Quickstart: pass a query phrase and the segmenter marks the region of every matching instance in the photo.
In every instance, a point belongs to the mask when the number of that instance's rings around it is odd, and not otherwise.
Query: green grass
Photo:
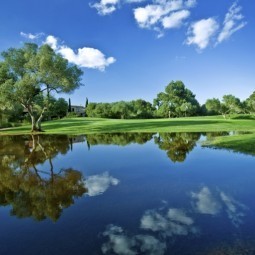
[[[106,119],[84,118],[67,118],[43,123],[43,128],[47,134],[67,134],[71,135],[80,134],[98,133],[119,132],[208,132],[231,131],[246,131],[255,132],[255,120],[251,119],[230,119],[224,120],[221,116],[215,117],[196,117],[172,119],[157,119],[135,120],[118,120]],[[30,125],[0,130],[0,135],[5,135],[30,134]]]
[[[255,133],[251,134],[247,134],[228,136],[216,137],[203,143],[203,146],[208,147],[220,149],[227,149],[233,151],[251,155],[255,156]]]
[[[73,135],[97,133],[135,132],[210,132],[233,131],[240,131],[251,132],[251,134],[236,135],[232,136],[217,137],[206,142],[205,146],[230,149],[232,150],[255,155],[255,120],[249,116],[234,118],[225,120],[222,116],[214,116],[212,117],[196,117],[172,119],[157,119],[135,120],[119,120],[107,119],[85,118],[67,118],[43,123],[44,134],[62,134]],[[30,125],[24,125],[24,126],[5,129],[0,130],[0,135],[11,135],[30,134]]]

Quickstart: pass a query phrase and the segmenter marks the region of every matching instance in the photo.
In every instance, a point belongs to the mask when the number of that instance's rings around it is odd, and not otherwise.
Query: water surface
[[[0,137],[0,254],[118,254],[122,255],[147,254],[254,254],[255,248],[254,196],[255,192],[255,157],[223,150],[215,150],[201,147],[199,142],[215,134],[181,133],[148,133],[144,134],[130,133],[128,134],[99,134],[73,137],[63,136],[12,136]]]

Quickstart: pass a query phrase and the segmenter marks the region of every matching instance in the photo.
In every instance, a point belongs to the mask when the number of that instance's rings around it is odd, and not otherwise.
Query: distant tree
[[[95,108],[96,110],[97,103],[96,103],[90,102],[92,103],[88,103],[87,107],[85,109],[86,115],[89,117],[96,117],[95,114],[96,116],[95,112]]]
[[[165,89],[165,92],[162,92],[158,94],[156,99],[154,99],[154,106],[157,107],[157,111],[156,115],[159,117],[172,117],[191,116],[196,115],[199,111],[200,106],[194,95],[190,90],[186,88],[182,81],[173,81],[167,85]]]
[[[208,99],[205,104],[206,109],[208,114],[211,115],[223,114],[222,113],[222,105],[219,99],[214,98],[212,99]]]
[[[115,103],[112,105],[112,111],[115,117],[121,119],[125,119],[130,118],[131,108],[132,108],[130,103],[128,103],[124,101],[120,101]]]
[[[0,103],[5,105],[5,108],[12,108],[14,103],[18,103],[24,107],[27,110],[32,122],[32,131],[41,131],[41,122],[48,105],[49,96],[52,91],[59,93],[70,93],[81,85],[81,77],[83,73],[76,65],[72,65],[58,53],[57,55],[49,45],[43,45],[39,47],[35,44],[27,43],[21,48],[12,48],[2,53],[3,60],[0,63]],[[45,99],[42,105],[37,105],[38,98],[43,96]]]
[[[145,119],[146,118],[152,118],[155,109],[150,102],[148,102],[142,99],[137,99],[139,100],[134,100],[130,102],[133,118]]]
[[[242,106],[240,99],[234,96],[229,94],[230,95],[224,95],[223,98],[223,104],[226,108],[227,109],[227,113],[233,114],[237,114],[242,112],[243,111]]]
[[[58,116],[58,118],[64,118],[62,117],[66,116],[68,109],[68,105],[67,101],[63,98],[58,98],[60,99],[56,100],[55,104],[53,106],[53,111],[56,116]]]
[[[245,100],[244,105],[245,105],[245,109],[248,113],[253,114],[255,114],[255,90],[250,96],[250,97]]]
[[[72,111],[71,104],[71,99],[69,97],[68,106],[68,112],[71,112]]]

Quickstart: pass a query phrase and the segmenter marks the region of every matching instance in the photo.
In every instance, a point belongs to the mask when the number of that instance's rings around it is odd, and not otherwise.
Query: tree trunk
[[[29,107],[26,107],[30,116],[31,120],[31,132],[35,132],[38,131],[36,127],[36,122],[34,114],[32,109],[31,106],[27,106]]]
[[[43,120],[43,115],[46,109],[45,107],[44,107],[37,121],[36,120],[37,129],[38,131],[42,131],[41,124],[42,118]]]

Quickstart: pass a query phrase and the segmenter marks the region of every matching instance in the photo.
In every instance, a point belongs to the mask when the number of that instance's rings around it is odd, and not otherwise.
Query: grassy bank
[[[255,132],[255,120],[251,119],[224,119],[221,117],[197,117],[189,118],[167,119],[157,119],[135,120],[118,120],[106,119],[84,118],[69,118],[46,122],[43,123],[43,128],[47,134],[68,134],[72,135],[79,134],[100,133],[117,132],[208,132],[231,131],[246,131]],[[30,134],[30,125],[0,130],[0,135],[5,135]]]
[[[224,119],[220,116],[214,117],[197,117],[189,118],[167,119],[128,120],[97,119],[93,118],[69,118],[46,122],[43,123],[44,134],[60,134],[73,135],[99,133],[133,132],[210,132],[233,131],[238,131],[251,132],[251,134],[238,134],[231,136],[216,137],[207,141],[204,145],[208,147],[223,148],[248,154],[255,155],[255,120],[252,118]],[[0,135],[13,135],[30,134],[30,125],[26,125],[24,126],[5,129],[0,130]]]
[[[207,141],[203,143],[203,146],[212,148],[223,149],[227,149],[233,151],[251,155],[255,156],[255,133],[251,134],[245,134],[229,136],[222,136],[216,137]]]

